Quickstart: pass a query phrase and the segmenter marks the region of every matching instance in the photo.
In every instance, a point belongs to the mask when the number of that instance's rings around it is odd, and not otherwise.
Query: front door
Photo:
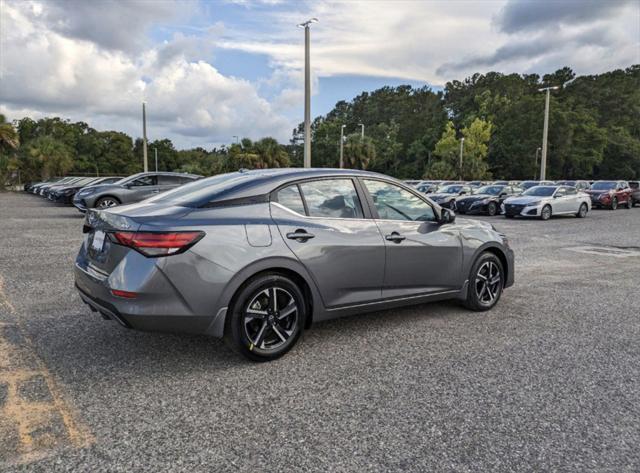
[[[127,194],[127,202],[136,202],[154,196],[159,192],[159,188],[156,175],[147,175],[135,179],[129,186],[129,191]]]
[[[406,297],[460,289],[464,282],[461,276],[462,262],[462,248],[459,232],[453,225],[442,225],[438,223],[436,213],[429,203],[417,195],[395,184],[384,181],[371,179],[362,179],[364,186],[369,193],[377,215],[376,222],[385,240],[386,250],[386,266],[383,290],[383,298]]]
[[[302,182],[290,185],[276,192],[272,199],[271,214],[286,244],[314,278],[326,307],[331,308],[380,300],[384,275],[385,255],[383,240],[375,221],[365,218],[362,205],[353,180],[349,178],[334,178]]]

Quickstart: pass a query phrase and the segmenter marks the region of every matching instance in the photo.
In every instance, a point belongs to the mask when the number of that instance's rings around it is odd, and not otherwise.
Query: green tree
[[[41,177],[44,179],[54,176],[66,175],[73,168],[73,152],[66,144],[50,136],[42,136],[29,143],[28,150],[28,154],[40,164],[41,170]]]
[[[375,146],[372,139],[369,137],[362,138],[360,134],[352,134],[347,136],[344,146],[344,159],[345,167],[353,169],[367,169],[369,163],[375,160],[376,154]]]

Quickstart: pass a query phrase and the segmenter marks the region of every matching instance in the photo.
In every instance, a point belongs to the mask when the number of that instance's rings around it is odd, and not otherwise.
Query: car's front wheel
[[[294,346],[301,334],[306,316],[306,308],[302,291],[291,279],[279,274],[269,273],[256,277],[242,288],[235,299],[225,333],[225,338],[230,346],[244,356],[254,361],[269,361],[281,357]]]
[[[631,209],[633,206],[632,199],[630,198],[628,198],[626,203],[626,207],[627,209]]]
[[[614,197],[611,202],[610,209],[611,210],[616,210],[618,207],[618,201],[616,197]]]
[[[498,210],[497,204],[494,202],[490,202],[487,207],[488,215],[490,216],[494,216],[497,214]]]
[[[583,203],[580,207],[578,213],[575,215],[579,218],[585,218],[587,214],[588,210],[587,204]]]
[[[550,205],[546,205],[542,208],[541,215],[541,219],[544,220],[548,220],[550,219],[552,214],[552,210]]]
[[[488,252],[484,252],[478,258],[472,267],[470,274],[467,296],[464,302],[465,307],[471,310],[478,311],[485,311],[490,309],[497,303],[501,296],[504,284],[504,270],[501,262],[495,254]]]
[[[109,196],[106,196],[101,198],[96,201],[95,207],[99,209],[104,209],[120,205],[120,201],[117,198]]]

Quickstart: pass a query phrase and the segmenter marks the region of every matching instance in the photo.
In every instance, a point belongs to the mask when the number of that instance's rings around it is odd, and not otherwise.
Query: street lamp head
[[[308,20],[297,25],[297,27],[302,28],[306,28],[310,26],[310,24],[315,23],[317,23],[319,20],[315,17]]]
[[[341,129],[347,128],[346,127],[346,126],[344,123],[342,126],[341,124]]]

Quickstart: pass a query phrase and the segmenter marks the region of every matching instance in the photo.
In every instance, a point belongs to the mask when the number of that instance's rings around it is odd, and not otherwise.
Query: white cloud
[[[171,40],[138,53],[108,48],[92,40],[66,36],[37,19],[46,15],[48,5],[10,2],[2,6],[3,23],[12,25],[12,29],[3,29],[0,99],[2,110],[11,119],[22,117],[26,110],[30,116],[55,115],[88,122],[91,126],[122,130],[135,137],[140,135],[140,110],[143,99],[148,102],[148,125],[150,137],[171,137],[179,146],[212,145],[229,142],[234,134],[256,138],[271,135],[283,141],[289,138],[292,125],[267,101],[258,95],[256,86],[243,79],[225,76],[208,63],[197,59],[203,40],[178,33]]]
[[[572,66],[581,74],[602,72],[613,67],[626,67],[640,60],[640,3],[625,1],[602,2],[593,14],[582,11],[593,6],[595,0],[579,1],[534,2],[497,0],[491,1],[413,1],[399,0],[391,2],[356,0],[348,2],[320,1],[301,3],[297,10],[275,13],[265,23],[275,25],[263,34],[232,32],[220,46],[249,52],[267,54],[281,67],[301,69],[303,62],[302,33],[294,29],[295,24],[309,17],[318,17],[320,22],[312,26],[312,65],[317,74],[324,76],[352,74],[400,78],[425,81],[435,85],[479,71],[500,70],[507,72],[529,72],[541,65],[551,68],[537,72],[545,73],[567,65]],[[608,42],[595,45],[584,35],[585,24],[607,32]],[[555,41],[555,46],[540,54],[535,49],[539,37],[546,44]],[[544,15],[542,11],[558,4],[560,19],[554,23],[553,16]],[[501,49],[512,55],[504,60],[487,61],[496,51]],[[524,47],[519,55],[511,45],[515,42]],[[522,11],[531,16],[530,22],[526,24]]]

